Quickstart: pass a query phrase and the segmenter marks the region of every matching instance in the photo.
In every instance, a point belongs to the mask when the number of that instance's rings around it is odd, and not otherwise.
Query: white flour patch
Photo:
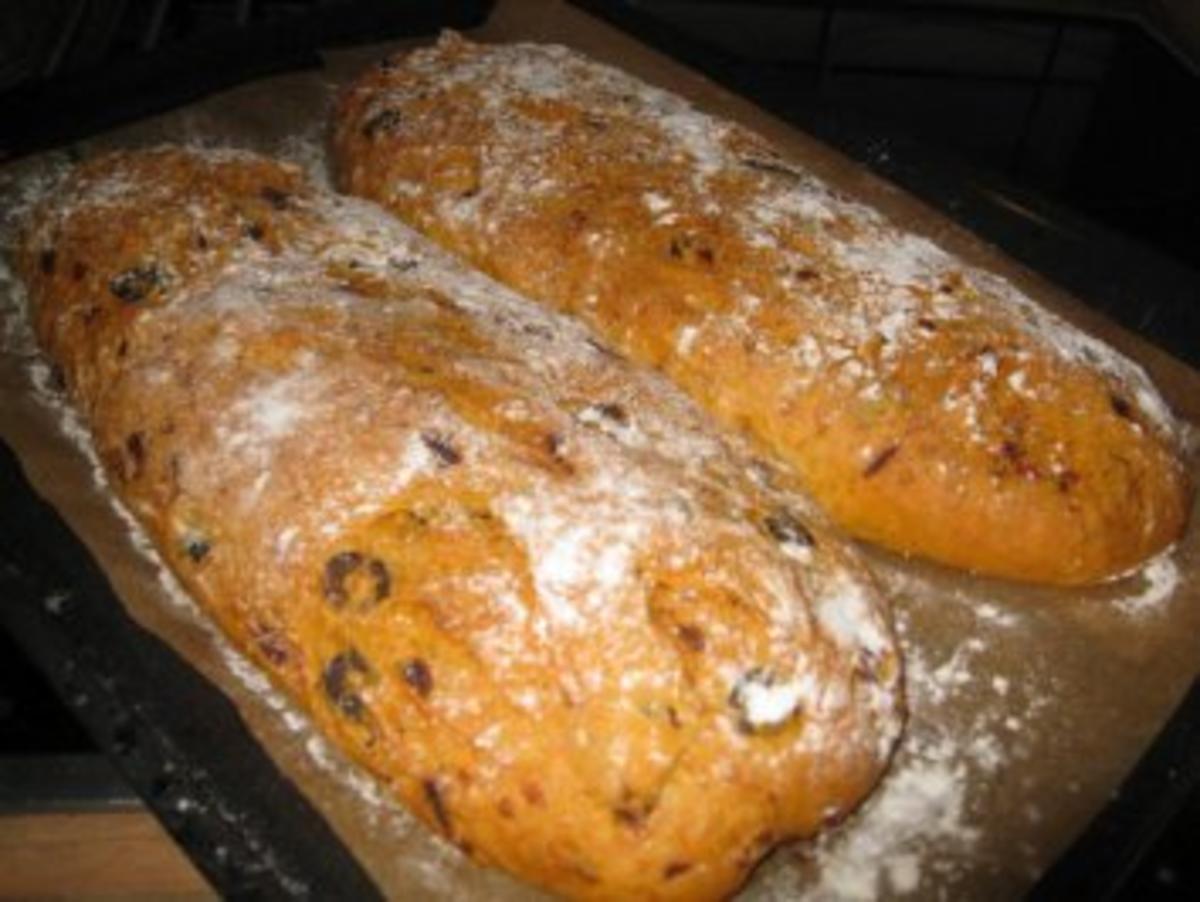
[[[1137,573],[1143,584],[1141,589],[1115,599],[1112,603],[1123,612],[1136,615],[1163,609],[1166,603],[1174,594],[1181,581],[1182,574],[1170,551],[1153,560]]]
[[[846,833],[846,841],[822,857],[819,885],[805,896],[815,900],[875,900],[885,889],[900,895],[920,889],[922,847],[936,843],[942,850],[967,850],[977,842],[980,830],[968,825],[966,815],[968,768],[952,741],[945,741],[911,751],[909,763],[892,774],[862,812],[862,822]]]
[[[333,188],[327,160],[323,146],[325,127],[323,116],[303,131],[287,136],[281,143],[276,153],[279,157],[300,167],[317,184],[324,188]],[[331,94],[334,89],[330,86]]]
[[[844,829],[823,837],[816,844],[816,878],[810,885],[799,887],[779,884],[765,887],[764,899],[800,898],[814,902],[867,902],[881,896],[920,896],[927,880],[935,877],[939,886],[952,884],[959,867],[964,868],[984,835],[983,822],[972,806],[972,788],[1009,765],[1014,755],[1013,733],[1034,724],[1047,705],[1046,697],[1034,694],[1037,676],[995,675],[986,659],[989,643],[977,635],[933,661],[924,648],[906,648],[906,675],[912,716],[908,733],[883,784]],[[1019,691],[1028,698],[1022,719],[1009,716],[1010,695]],[[1005,625],[997,607],[981,620],[983,629]],[[966,723],[951,724],[948,711],[963,708],[972,712]]]

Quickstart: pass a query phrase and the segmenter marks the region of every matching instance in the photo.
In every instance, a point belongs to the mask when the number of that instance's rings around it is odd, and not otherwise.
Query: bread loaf
[[[164,149],[107,156],[82,165],[38,208],[23,235],[17,262],[30,293],[37,334],[88,422],[112,487],[140,521],[175,574],[238,647],[265,670],[331,740],[393,790],[422,821],[481,861],[568,896],[621,898],[717,897],[731,892],[765,851],[786,838],[808,836],[849,812],[880,777],[902,725],[901,668],[888,618],[866,573],[782,475],[712,431],[705,418],[660,377],[622,362],[575,322],[526,302],[453,260],[373,206],[318,190],[293,168],[245,153]]]
[[[378,202],[506,284],[557,309],[579,315],[622,353],[663,370],[715,416],[799,470],[814,498],[849,532],[900,551],[1002,577],[1061,584],[1086,584],[1122,573],[1168,545],[1182,532],[1191,491],[1174,447],[1171,416],[1139,368],[1039,307],[1006,280],[968,264],[840,193],[747,129],[703,114],[678,98],[559,46],[481,46],[451,35],[433,47],[385,59],[344,92],[337,114],[334,143],[340,186]]]

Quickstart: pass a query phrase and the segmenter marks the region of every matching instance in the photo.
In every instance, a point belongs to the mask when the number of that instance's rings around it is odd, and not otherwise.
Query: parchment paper
[[[1141,573],[1096,590],[1066,591],[998,583],[864,549],[894,603],[906,655],[911,718],[903,746],[882,786],[857,816],[821,841],[782,849],[757,872],[744,894],[752,899],[897,897],[1006,899],[1021,894],[1093,817],[1169,716],[1200,669],[1200,529],[1193,523],[1179,547]],[[479,869],[424,831],[368,777],[345,763],[209,626],[138,543],[78,438],[81,425],[43,390],[46,376],[23,325],[20,287],[0,273],[0,309],[5,327],[0,348],[0,436],[16,451],[31,482],[82,538],[134,618],[163,639],[233,700],[253,733],[391,898],[530,899],[533,891],[496,872]],[[501,0],[490,22],[472,36],[487,41],[533,40],[562,42],[688,97],[704,109],[741,121],[771,138],[844,192],[880,209],[969,261],[1001,273],[1043,303],[1143,364],[1179,417],[1200,422],[1200,374],[1109,322],[870,173],[727,92],[558,0]],[[335,87],[399,44],[328,53],[326,70],[262,80],[72,148],[70,155],[89,155],[101,149],[162,143],[230,144],[297,159],[320,173],[327,113]],[[38,181],[62,166],[68,154],[55,152],[0,170],[0,203],[12,213],[28,201]],[[1188,468],[1199,483],[1200,460],[1192,440]]]

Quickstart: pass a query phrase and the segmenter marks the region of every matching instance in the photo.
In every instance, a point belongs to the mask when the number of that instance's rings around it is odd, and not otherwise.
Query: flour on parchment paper
[[[1136,587],[1128,593],[1113,600],[1113,604],[1122,611],[1129,614],[1139,614],[1162,609],[1165,602],[1173,596],[1181,580],[1181,572],[1173,556],[1174,549],[1169,549],[1166,553],[1159,555],[1132,576],[1141,580],[1141,587]]]
[[[1011,685],[1003,678],[989,682],[997,704],[982,706],[965,728],[953,729],[940,724],[936,711],[985,676],[976,665],[986,643],[975,638],[954,651],[946,660],[930,663],[919,650],[910,649],[906,665],[913,718],[910,732],[890,774],[843,835],[833,834],[818,849],[819,874],[816,883],[803,896],[812,900],[872,900],[881,895],[901,896],[921,890],[931,858],[951,862],[970,853],[982,834],[972,815],[970,791],[974,775],[994,773],[1008,762],[1007,735],[1022,725],[1004,711],[1003,699]],[[1029,708],[1026,717],[1036,717],[1037,703]],[[939,883],[953,876],[941,873]]]
[[[904,648],[911,721],[890,773],[852,821],[816,842],[813,883],[799,886],[794,873],[782,868],[772,872],[757,899],[802,899],[808,902],[852,902],[899,897],[926,898],[933,888],[939,897],[952,898],[954,882],[983,844],[987,812],[973,807],[976,786],[983,792],[1023,757],[1019,736],[1044,730],[1057,690],[1052,676],[1031,665],[1018,672],[997,672],[990,653],[998,642],[1010,642],[1032,624],[1019,606],[999,604],[962,588],[943,599],[932,584],[906,570],[883,567],[879,574],[890,595],[954,605],[970,618],[962,634],[969,637],[947,652],[933,652],[902,610],[896,611]],[[1181,580],[1181,568],[1172,549],[1110,586],[1094,601],[1131,620],[1167,611]],[[1023,806],[1024,817],[1034,824],[1045,815],[1033,800]]]
[[[947,894],[984,837],[982,813],[973,809],[972,787],[989,783],[1015,757],[1013,737],[1036,722],[1046,707],[1047,680],[1032,673],[999,675],[987,661],[988,639],[1027,626],[1022,614],[991,603],[969,600],[975,634],[946,654],[930,652],[908,626],[905,613],[898,610],[898,625],[905,642],[907,684],[912,715],[908,731],[890,771],[872,797],[844,827],[821,838],[803,856],[812,863],[800,866],[810,882],[798,877],[795,867],[768,868],[759,882],[748,889],[746,899],[765,902],[799,899],[814,902],[866,902],[880,898],[928,896],[932,885]],[[923,582],[893,573],[893,595],[902,588],[923,593]],[[1026,699],[1021,716],[1013,716],[1009,696],[1018,693]],[[965,707],[971,712],[965,721],[948,718],[950,709]],[[981,700],[976,704],[963,706],[966,698]]]
[[[324,149],[325,131],[325,118],[317,118],[307,127],[288,136],[279,144],[275,154],[279,159],[292,163],[300,167],[316,185],[323,189],[333,190],[326,153]],[[327,88],[332,97],[333,88],[330,84]]]

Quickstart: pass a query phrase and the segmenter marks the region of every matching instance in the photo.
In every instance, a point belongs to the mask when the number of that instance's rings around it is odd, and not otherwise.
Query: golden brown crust
[[[584,319],[628,355],[661,368],[724,423],[746,432],[801,473],[814,497],[850,532],[898,550],[1007,578],[1065,584],[1093,583],[1130,569],[1178,538],[1186,521],[1191,489],[1173,447],[1171,417],[1138,367],[1041,309],[1004,280],[969,266],[836,192],[747,130],[703,115],[675,97],[557,46],[479,46],[450,35],[434,47],[390,59],[364,74],[342,97],[336,121],[335,154],[341,187],[376,200],[515,289]]]
[[[809,835],[852,809],[880,776],[902,720],[899,661],[888,621],[867,575],[786,482],[722,437],[661,379],[628,366],[594,343],[579,325],[523,301],[453,261],[367,203],[319,192],[294,169],[245,154],[163,150],[110,156],[82,165],[34,215],[16,261],[31,294],[38,334],[87,417],[111,484],[140,520],[173,570],[222,629],[344,749],[388,785],[423,821],[477,858],[568,896],[621,898],[716,897],[732,891],[764,852],[785,837]]]

